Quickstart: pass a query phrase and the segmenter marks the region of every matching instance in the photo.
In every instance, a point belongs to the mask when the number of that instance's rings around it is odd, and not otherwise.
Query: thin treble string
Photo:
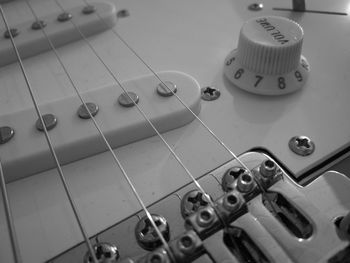
[[[171,147],[160,133],[144,112],[131,97],[123,85],[120,81],[108,66],[98,54],[94,47],[90,43],[85,36],[77,26],[71,19],[70,21],[78,32],[84,41],[89,47],[112,77],[136,107],[139,112],[143,117],[149,124],[157,135],[168,149],[172,155],[176,160],[182,167],[191,179],[196,186],[202,193],[207,199],[209,203],[213,206],[214,206],[214,204],[209,197],[209,196],[195,178],[185,165],[177,155]],[[62,10],[62,11],[66,11],[64,9],[57,0],[54,0],[57,4]]]
[[[97,123],[94,117],[91,113],[85,101],[82,97],[71,76],[63,62],[57,50],[54,46],[51,40],[48,36],[44,28],[42,26],[40,31],[42,31],[51,48],[68,78],[77,95],[84,106],[86,111],[89,115],[89,116],[104,142],[112,156],[114,160],[122,172],[123,175],[126,180],[131,188],[133,193],[141,206],[156,232],[167,251],[170,251],[169,247],[166,241],[158,228],[146,206],[142,200],[135,187],[127,174],[125,169],[117,157],[105,136],[100,127]],[[25,0],[32,13],[36,20],[38,20],[38,16],[36,14],[34,10],[28,1],[29,0]]]
[[[254,179],[258,187],[262,192],[264,194],[266,194],[266,190],[262,186],[261,184],[251,171],[229,147],[214,133],[214,131],[209,128],[209,126],[204,123],[189,107],[174,91],[167,86],[166,82],[161,79],[159,75],[155,71],[129,44],[113,27],[111,30],[120,41],[127,47],[156,78],[175,96],[178,100],[194,117],[210,134],[236,161],[243,167],[247,170],[247,171]],[[96,10],[96,14],[103,23],[107,25],[106,21],[102,18]],[[86,0],[83,0],[87,6],[91,5]]]
[[[10,39],[14,50],[27,87],[30,94],[31,99],[34,105],[36,112],[41,123],[44,131],[46,140],[48,144],[50,151],[56,165],[57,170],[65,190],[67,196],[73,211],[81,232],[84,238],[85,242],[92,257],[94,262],[99,263],[98,262],[91,244],[80,217],[74,201],[65,178],[60,164],[50,138],[44,121],[39,108],[26,72],[21,58],[19,52],[15,43],[12,35],[10,31],[10,28],[3,10],[2,5],[0,5],[0,11],[2,18],[9,33]]]
[[[10,205],[6,187],[6,183],[5,180],[1,160],[0,162],[0,184],[2,195],[4,208],[5,208],[6,219],[9,230],[9,232],[11,243],[13,255],[14,259],[16,263],[20,263],[23,262],[21,256],[17,237],[13,219]]]

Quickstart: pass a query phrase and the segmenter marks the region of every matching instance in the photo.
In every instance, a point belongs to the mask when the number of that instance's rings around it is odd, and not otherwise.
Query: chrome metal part
[[[235,212],[236,210],[240,208],[241,202],[240,196],[235,192],[233,191],[228,193],[224,196],[222,204],[227,210],[231,212]]]
[[[71,13],[66,12],[62,12],[64,13],[59,14],[57,18],[58,21],[60,22],[64,22],[69,21],[73,17]]]
[[[313,141],[309,138],[305,136],[295,136],[291,138],[289,142],[289,148],[295,153],[301,156],[307,156],[313,153],[315,149],[315,145]]]
[[[173,241],[171,243],[171,249],[175,258],[176,262],[190,262],[199,256],[204,252],[203,250],[202,243],[200,239],[193,230],[189,230],[181,235]]]
[[[0,144],[4,144],[11,140],[14,137],[15,133],[14,129],[10,127],[6,126],[2,126],[1,128],[0,126]]]
[[[259,169],[261,176],[267,179],[271,179],[274,175],[276,175],[277,166],[276,165],[273,161],[269,160],[264,160],[266,161],[262,162]]]
[[[263,3],[253,3],[252,5],[251,3],[248,7],[249,10],[254,11],[261,11],[263,8]]]
[[[196,221],[197,222],[199,226],[203,227],[207,227],[211,225],[214,222],[215,218],[215,211],[212,209],[208,209],[204,208],[204,209],[199,210],[197,214]]]
[[[77,113],[80,118],[85,119],[90,119],[90,115],[86,108],[84,104],[81,104],[78,109]],[[92,116],[96,116],[99,110],[99,108],[97,104],[90,102],[86,102],[88,103],[85,103]]]
[[[146,260],[141,260],[141,262],[150,263],[170,263],[171,261],[168,254],[168,253],[162,248],[150,253],[145,259]]]
[[[187,192],[183,197],[181,201],[181,213],[183,218],[185,218],[194,213],[198,211],[199,209],[204,207],[208,205],[209,203],[206,196],[203,195],[201,191],[197,190],[193,190],[188,192]]]
[[[135,228],[135,233],[136,239],[139,245],[143,248],[147,250],[151,251],[159,247],[162,243],[160,239],[147,216],[145,216],[140,219]],[[167,221],[163,216],[152,214],[152,217],[159,230],[163,236],[166,241],[170,241],[170,230],[169,225]]]
[[[120,18],[124,18],[130,16],[130,14],[128,10],[126,9],[122,9],[121,11],[120,9],[117,13],[117,17]]]
[[[237,180],[237,188],[240,192],[247,193],[252,191],[256,186],[256,184],[253,177],[251,173],[242,173]]]
[[[160,83],[158,84],[156,89],[158,94],[163,97],[168,97],[172,96],[177,92],[177,88],[175,84],[169,81],[164,81],[164,85],[163,83]]]
[[[47,25],[47,23],[43,20],[37,20],[33,22],[31,28],[34,30],[39,30],[46,27]]]
[[[44,114],[46,115],[42,115],[43,120],[45,124],[46,128],[48,131],[52,129],[56,126],[58,121],[55,115],[51,114]],[[36,127],[39,131],[43,132],[44,130],[43,126],[39,118],[36,122]]]
[[[209,86],[201,89],[201,98],[206,101],[210,101],[215,100],[219,98],[221,94],[219,90],[220,89],[218,89],[214,87],[209,87]]]
[[[118,248],[114,245],[109,243],[103,242],[94,245],[93,248],[95,252],[96,257],[100,263],[116,263],[118,260],[120,255],[119,254]],[[87,252],[84,257],[84,263],[89,263],[93,262],[93,260],[89,252]]]
[[[247,212],[246,202],[245,201],[242,195],[242,194],[237,191],[232,191],[227,193],[216,201],[216,212],[220,214],[220,219],[225,221],[226,226],[236,219]]]
[[[225,192],[227,192],[231,191],[235,188],[234,185],[234,184],[237,178],[238,179],[241,174],[248,173],[248,171],[242,167],[240,166],[235,166],[227,170],[222,178],[222,187]]]
[[[20,31],[16,28],[11,28],[10,30],[6,30],[4,33],[4,37],[7,39],[10,39],[10,34],[11,34],[13,38],[19,35]]]
[[[91,14],[95,12],[96,11],[96,7],[93,5],[87,5],[82,9],[82,13],[85,14]]]
[[[126,107],[131,107],[138,103],[139,102],[139,98],[137,94],[133,92],[126,92],[128,93],[123,93],[119,96],[118,101],[121,106]]]

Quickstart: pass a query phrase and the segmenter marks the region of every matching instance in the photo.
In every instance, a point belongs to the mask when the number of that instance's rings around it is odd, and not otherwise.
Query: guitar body
[[[264,1],[264,8],[260,11],[249,11],[247,2],[226,0],[220,2],[209,0],[183,1],[157,0],[143,1],[131,0],[114,1],[117,10],[128,9],[130,16],[119,17],[114,28],[155,72],[171,70],[184,73],[194,79],[200,87],[215,87],[221,91],[220,97],[212,101],[201,101],[201,109],[198,116],[230,149],[238,155],[253,149],[263,150],[270,153],[295,181],[308,180],[313,176],[321,174],[335,160],[345,158],[350,145],[350,90],[349,15],[278,11],[273,8],[291,8],[290,2]],[[283,16],[296,21],[303,27],[305,35],[302,53],[310,65],[310,74],[305,86],[298,92],[283,96],[261,96],[248,93],[234,86],[224,77],[223,69],[226,56],[237,47],[240,28],[245,21],[254,17],[269,15]],[[5,176],[9,182],[7,187],[23,262],[45,262],[82,242],[82,236],[56,170],[52,169],[36,173],[14,182],[4,169]],[[139,212],[141,208],[123,175],[109,152],[105,151],[64,165],[63,171],[89,236],[93,236]],[[190,178],[158,137],[154,136],[125,145],[115,149],[116,154],[145,204],[150,205],[191,182]],[[232,160],[232,156],[219,144],[196,119],[188,124],[162,134],[166,140],[193,175],[197,178]],[[53,52],[45,52],[23,60],[23,64],[40,106],[77,95]],[[84,40],[80,40],[65,45],[58,49],[60,56],[80,92],[84,93],[93,92],[115,84],[115,80],[108,72]],[[110,29],[88,38],[89,43],[94,47],[101,58],[122,82],[129,81],[145,76],[152,76],[152,72],[122,43]],[[0,115],[8,117],[1,119],[0,126],[6,126],[10,115],[34,108],[21,71],[16,62],[0,68]],[[2,5],[10,26],[35,20],[25,1],[14,1]],[[0,208],[0,262],[13,262],[4,209]],[[300,135],[308,136],[315,144],[315,151],[309,156],[299,156],[290,150],[288,143],[291,138]],[[348,13],[348,4],[346,0],[333,3],[326,1],[307,1],[307,9],[314,10]],[[331,181],[320,179],[322,187],[307,187],[301,192],[313,201],[321,196],[320,189],[327,188],[327,181],[332,187],[327,193],[337,192],[337,188],[347,184],[347,178]],[[32,0],[31,4],[40,18],[61,10],[54,1]],[[331,210],[330,206],[338,207],[331,211],[336,216],[350,210],[350,202],[337,204],[334,196],[324,200],[324,210],[319,203],[315,205],[323,213]],[[61,4],[66,9],[84,5],[82,0],[61,0]],[[339,199],[346,200],[346,190],[338,191],[343,194]],[[21,127],[16,127],[16,136],[21,136]],[[52,145],[59,145],[61,141],[57,136]],[[121,90],[114,93],[116,103]],[[33,110],[33,128],[37,118]],[[5,25],[1,22],[1,29],[5,32]],[[58,125],[55,129],[66,129]],[[11,140],[5,147],[11,147]],[[329,224],[334,224],[329,216]],[[135,235],[132,229],[129,236]],[[103,104],[100,111],[103,115]]]

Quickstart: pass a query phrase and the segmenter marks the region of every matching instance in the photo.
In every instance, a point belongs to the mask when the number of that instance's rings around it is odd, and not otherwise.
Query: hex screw
[[[259,169],[260,173],[264,178],[269,179],[273,177],[276,173],[277,167],[275,163],[273,161],[269,160],[264,160],[266,161],[262,162]]]
[[[239,208],[240,202],[240,200],[236,193],[232,192],[226,195],[223,200],[223,205],[227,210],[232,211],[230,212],[237,210],[235,209]]]
[[[293,136],[289,141],[289,148],[295,153],[301,156],[307,156],[313,153],[315,149],[315,145],[313,141],[309,138],[305,136]]]
[[[247,193],[253,190],[253,189],[255,185],[254,179],[251,174],[250,174],[246,172],[242,174],[241,174],[237,180],[237,188],[240,192]]]
[[[211,101],[215,100],[219,98],[221,94],[219,90],[214,87],[209,87],[209,86],[201,89],[201,98],[206,101]]]
[[[214,215],[212,211],[208,209],[204,208],[204,209],[198,211],[196,220],[199,226],[203,227],[207,227],[211,225],[214,220]]]

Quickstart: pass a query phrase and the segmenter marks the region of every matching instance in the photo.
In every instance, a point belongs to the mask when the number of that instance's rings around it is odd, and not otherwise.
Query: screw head
[[[169,81],[164,81],[164,83],[160,83],[158,84],[156,89],[158,94],[163,97],[168,97],[172,96],[177,92],[177,88],[175,84]]]
[[[123,10],[119,10],[117,13],[117,17],[120,18],[128,17],[130,14],[128,10],[126,9],[121,9]]]
[[[191,233],[186,233],[186,234],[179,238],[177,244],[179,250],[185,254],[192,254],[196,247],[196,237],[190,234]]]
[[[209,86],[201,89],[201,97],[203,100],[210,101],[215,100],[219,98],[221,94],[219,90],[213,87],[209,87]]]
[[[139,102],[139,98],[137,94],[133,92],[129,92],[125,93],[125,92],[121,94],[118,99],[119,104],[124,107],[132,107]]]
[[[46,22],[42,20],[36,20],[38,21],[34,21],[32,24],[31,28],[34,30],[39,30],[47,26]]]
[[[87,5],[82,9],[82,13],[85,14],[91,14],[95,12],[96,11],[96,7],[92,5]]]
[[[119,258],[119,253],[118,248],[114,245],[109,243],[103,242],[99,243],[98,243],[93,246],[93,249],[98,260],[98,262],[105,263],[116,263]],[[91,256],[90,252],[87,252],[84,257],[84,263],[90,263],[94,262]]]
[[[161,240],[158,235],[147,216],[142,217],[136,225],[135,232],[136,240],[141,247],[147,250],[151,251],[158,247],[162,244]],[[160,215],[152,214],[152,218],[165,240],[168,241],[170,240],[170,232],[169,225],[167,221],[164,217]]]
[[[276,173],[277,166],[276,166],[275,162],[274,162],[270,160],[265,160],[265,161],[261,163],[259,170],[261,175],[265,178],[269,179],[273,177]]]
[[[263,4],[261,3],[254,3],[248,6],[248,8],[249,10],[254,11],[259,11],[263,9]]]
[[[315,149],[315,145],[313,141],[309,138],[305,136],[293,136],[289,141],[289,148],[295,153],[301,156],[307,156],[313,153]]]
[[[240,192],[247,193],[251,191],[252,191],[255,186],[255,184],[254,179],[251,173],[244,172],[246,173],[241,174],[237,180],[237,188]]]
[[[47,131],[48,131],[54,128],[57,124],[57,119],[55,115],[51,114],[46,114],[41,116],[45,124]],[[40,119],[39,117],[38,120],[36,122],[36,126],[37,130],[41,131],[42,133],[44,130],[44,128]]]
[[[57,18],[58,21],[61,22],[65,22],[71,19],[72,19],[73,16],[71,16],[73,15],[67,12],[62,12],[64,13],[59,14]]]
[[[234,184],[235,180],[239,178],[240,175],[245,173],[248,171],[242,167],[236,166],[227,170],[222,178],[222,185],[223,191],[228,192],[234,189]]]
[[[16,28],[10,28],[10,30],[6,30],[4,33],[4,37],[7,39],[10,39],[11,38],[11,34],[13,38],[19,35],[20,31]]]
[[[238,195],[234,192],[229,192],[231,193],[226,194],[223,200],[223,205],[227,210],[231,212],[236,210],[240,205],[240,199]]]
[[[207,227],[211,225],[215,218],[213,213],[215,213],[210,209],[207,208],[207,207],[198,211],[198,212],[196,215],[196,220],[199,226],[203,227]]]
[[[208,200],[209,196],[204,196],[203,193],[198,190],[194,190],[187,192],[183,197],[181,201],[181,213],[183,217],[184,218],[185,218],[192,214],[196,212],[200,209],[208,205],[209,204]]]
[[[6,126],[2,126],[1,128],[0,126],[0,144],[4,144],[11,140],[15,134],[14,128],[13,130],[11,127]]]
[[[99,108],[97,104],[91,102],[87,102],[85,107],[85,105],[83,104],[80,105],[77,112],[78,116],[83,119],[90,119],[90,114],[88,112],[89,111],[93,117],[96,116],[99,110]],[[88,109],[88,111],[86,110]],[[87,107],[87,109],[86,108]]]

